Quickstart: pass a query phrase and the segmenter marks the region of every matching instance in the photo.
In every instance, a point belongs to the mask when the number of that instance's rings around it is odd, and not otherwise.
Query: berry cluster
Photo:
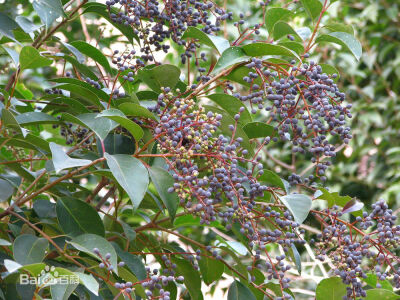
[[[171,47],[165,43],[165,40],[170,38],[178,44],[186,46],[186,51],[182,56],[191,57],[196,47],[194,43],[187,43],[181,39],[184,31],[190,26],[202,26],[201,30],[209,34],[220,30],[220,22],[227,19],[232,19],[232,13],[227,13],[222,9],[218,8],[213,2],[205,2],[193,0],[168,0],[164,1],[152,0],[145,0],[141,1],[133,0],[113,0],[106,1],[112,21],[123,25],[132,27],[135,33],[143,43],[141,49],[141,59],[146,62],[154,60],[153,52],[161,51],[168,52]]]
[[[336,74],[328,75],[322,71],[322,67],[312,61],[299,67],[294,66],[295,61],[291,61],[291,71],[279,70],[281,72],[271,71],[272,66],[262,60],[254,58],[245,66],[252,70],[242,79],[250,85],[250,93],[246,95],[235,94],[241,101],[248,102],[252,108],[252,112],[256,113],[258,109],[264,109],[269,112],[270,121],[278,124],[274,127],[283,141],[290,140],[293,145],[293,152],[305,153],[307,152],[313,155],[311,161],[316,164],[316,174],[322,181],[326,181],[325,172],[330,163],[321,161],[322,156],[335,157],[335,146],[329,142],[329,136],[338,136],[346,145],[352,137],[350,133],[350,128],[345,126],[345,119],[353,117],[349,111],[351,104],[343,105],[342,103],[345,99],[345,94],[340,92],[334,81]],[[303,180],[294,173],[291,177],[292,183],[299,183]],[[311,175],[305,182],[313,180],[315,176]]]
[[[320,241],[316,243],[319,250],[317,258],[323,261],[328,257],[336,267],[335,274],[339,276],[345,284],[350,285],[347,289],[347,299],[352,299],[356,297],[365,297],[366,293],[363,289],[361,279],[367,276],[361,265],[365,259],[370,263],[370,269],[375,266],[375,270],[378,280],[383,280],[392,275],[394,284],[398,289],[400,286],[400,278],[399,259],[393,254],[393,250],[399,249],[400,245],[400,226],[394,224],[397,218],[382,199],[380,201],[372,205],[373,210],[369,215],[366,211],[361,216],[357,216],[355,222],[349,223],[340,219],[343,213],[335,206],[318,214],[325,217],[321,220],[325,227],[321,234],[317,237]]]
[[[174,184],[168,191],[178,193],[181,205],[200,217],[200,222],[207,224],[219,218],[229,231],[235,222],[241,226],[240,232],[248,238],[250,248],[254,249],[253,262],[261,260],[261,253],[265,252],[268,258],[266,263],[260,262],[249,268],[258,267],[265,270],[270,278],[278,279],[282,287],[286,289],[289,279],[285,277],[285,272],[291,268],[282,262],[285,257],[279,256],[273,261],[266,250],[266,245],[273,243],[279,244],[285,252],[289,251],[294,243],[304,243],[299,234],[298,230],[299,224],[295,222],[289,211],[279,209],[274,211],[270,206],[257,203],[257,199],[264,197],[269,188],[258,181],[258,177],[263,174],[263,166],[260,162],[261,157],[257,156],[251,158],[249,152],[241,146],[243,139],[235,135],[242,108],[234,117],[235,123],[228,126],[233,135],[230,139],[216,132],[221,129],[221,122],[222,116],[211,111],[206,112],[204,107],[195,104],[193,100],[173,96],[169,88],[165,88],[158,98],[157,104],[150,109],[159,115],[161,121],[154,127],[154,135],[158,142],[158,150],[166,155],[165,160],[175,180]],[[209,247],[208,251],[217,259],[222,259],[221,254]],[[264,226],[274,226],[276,230],[266,230]],[[224,199],[229,201],[221,206]],[[269,142],[267,137],[263,145]]]

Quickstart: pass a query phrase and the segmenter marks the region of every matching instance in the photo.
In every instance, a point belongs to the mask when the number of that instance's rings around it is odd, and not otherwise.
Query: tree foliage
[[[400,287],[399,250],[400,227],[391,203],[376,199],[377,192],[360,197],[347,183],[358,173],[356,188],[365,183],[390,195],[398,190],[396,169],[387,167],[396,160],[397,146],[391,143],[398,127],[394,115],[399,81],[390,77],[399,72],[393,60],[398,36],[397,6],[376,9],[365,1],[354,4],[315,0],[254,2],[244,1],[112,0],[108,1],[60,0],[9,1],[5,0],[0,13],[1,56],[0,113],[0,259],[2,275],[0,299],[210,299],[220,293],[227,299],[301,299],[314,294],[316,299],[399,299],[396,289]],[[377,22],[382,16],[391,26],[382,29]],[[363,21],[366,26],[352,26],[354,19]],[[371,171],[368,167],[372,159],[378,165]],[[340,194],[329,189],[348,191]]]

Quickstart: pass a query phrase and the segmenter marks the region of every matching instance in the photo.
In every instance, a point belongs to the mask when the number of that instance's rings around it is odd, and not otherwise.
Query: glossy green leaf
[[[6,126],[6,127],[11,128],[15,130],[24,136],[26,136],[28,132],[26,129],[21,128],[16,118],[10,111],[3,108],[2,113],[1,119],[2,121]]]
[[[200,43],[211,47],[218,51],[221,55],[228,47],[229,49],[230,45],[229,41],[219,36],[215,36],[213,35],[207,34],[199,29],[198,28],[189,26],[182,36],[182,39],[186,39],[191,38],[198,40]]]
[[[316,289],[316,300],[333,300],[342,299],[342,297],[346,295],[346,285],[342,283],[342,280],[338,277],[329,277],[331,278],[322,279],[324,280],[320,281]]]
[[[213,259],[206,257],[202,257],[200,261],[199,260],[199,265],[202,277],[203,280],[205,284],[209,285],[214,282],[220,279],[224,271],[224,265],[221,261],[214,259]]]
[[[98,235],[94,234],[84,234],[74,238],[68,242],[70,244],[80,251],[90,255],[98,260],[100,260],[99,256],[93,252],[93,249],[96,248],[99,250],[100,255],[104,258],[109,252],[110,256],[109,262],[113,267],[113,272],[118,275],[117,260],[117,255],[115,250],[111,244],[104,238]]]
[[[99,295],[99,284],[93,275],[80,272],[75,272],[73,273],[79,277],[79,282],[83,285],[92,293],[97,296]]]
[[[18,236],[15,240],[13,244],[13,255],[15,260],[19,263],[23,265],[27,265],[36,263],[40,263],[44,259],[48,245],[48,241],[44,238],[39,238],[33,235],[29,234],[23,234]]]
[[[251,57],[247,56],[245,52],[244,52],[242,48],[234,46],[235,47],[230,47],[225,50],[224,51],[221,55],[216,64],[212,72],[213,73],[217,73],[229,67],[239,63],[249,61]]]
[[[260,122],[252,122],[247,124],[242,128],[250,139],[255,138],[267,137],[267,136],[271,137],[275,136],[276,132],[273,126]]]
[[[346,32],[352,35],[354,35],[354,30],[352,26],[343,23],[339,23],[335,22],[336,23],[331,23],[321,27],[327,29],[332,32]]]
[[[97,97],[105,102],[109,101],[110,96],[102,90],[98,89],[94,87],[88,83],[80,80],[78,79],[66,77],[63,77],[59,78],[51,79],[50,81],[57,83],[67,84],[71,84],[76,87],[70,88],[72,86],[68,85],[61,85],[61,87],[57,85],[56,87],[59,88],[65,87],[65,89],[71,92],[75,93],[81,93],[81,88],[83,88],[86,90],[90,91],[91,93],[96,95]],[[90,93],[89,96],[93,96]]]
[[[177,267],[178,273],[184,276],[184,283],[188,290],[190,294],[192,300],[198,300],[202,299],[201,284],[201,280],[198,271],[194,270],[193,265],[192,267],[191,263],[186,260],[175,258],[173,258],[173,262],[176,263]]]
[[[66,300],[70,299],[71,294],[72,294],[78,285],[78,283],[73,283],[63,284],[59,283],[61,284],[52,284],[50,287],[51,297],[52,295],[52,300]],[[72,271],[71,274],[73,275]]]
[[[63,7],[61,1],[62,0],[34,0],[33,3],[33,7],[40,18],[47,28],[51,26],[54,21],[59,17],[64,15]]]
[[[19,64],[19,53],[18,53],[14,50],[10,48],[3,46],[2,48],[6,51],[13,61],[15,66],[17,67]]]
[[[384,300],[396,300],[400,299],[400,295],[397,294],[391,291],[384,289],[370,289],[366,291],[367,295],[366,300],[377,300],[375,299]]]
[[[306,195],[300,194],[291,194],[280,197],[281,202],[286,206],[293,215],[294,218],[297,223],[302,224],[305,219],[306,219],[308,215],[310,210],[311,210],[312,202],[311,198]]]
[[[18,26],[18,24],[6,14],[2,12],[0,12],[0,34],[1,34],[9,38],[14,40],[14,35],[13,30],[17,28]]]
[[[303,44],[299,42],[289,41],[283,41],[278,44],[293,51],[299,55],[302,55],[304,52],[304,48]]]
[[[138,117],[148,118],[150,119],[157,120],[157,118],[146,108],[138,104],[125,102],[118,106],[118,109],[122,111],[125,115],[129,116]]]
[[[301,0],[302,3],[307,13],[313,20],[319,17],[321,13],[323,7],[323,3],[319,0]]]
[[[273,7],[268,9],[265,15],[265,24],[267,29],[270,34],[272,34],[274,26],[278,21],[288,21],[292,16],[293,18],[294,14],[292,11],[283,8],[277,7]]]
[[[52,142],[50,142],[50,147],[52,155],[52,160],[56,173],[60,173],[59,172],[64,169],[70,168],[87,165],[91,163],[93,161],[82,159],[77,159],[69,157],[63,147]]]
[[[227,300],[256,300],[256,298],[249,288],[240,282],[236,280],[230,285],[228,292]]]
[[[6,180],[0,179],[0,192],[1,190],[0,197],[0,203],[3,202],[7,201],[12,195],[14,192],[14,188],[12,184]]]
[[[147,273],[145,267],[145,266],[141,257],[122,250],[120,247],[115,244],[113,244],[117,254],[126,265],[139,280],[143,280],[147,278]]]
[[[137,159],[131,156],[122,154],[112,155],[105,153],[105,155],[109,167],[116,180],[127,193],[131,200],[134,207],[134,209],[138,208],[147,190],[149,182],[149,177],[148,172],[145,166]]]
[[[264,172],[258,179],[260,182],[265,183],[270,186],[276,186],[281,188],[281,189],[285,190],[285,186],[282,180],[275,172],[265,169],[264,168]]]
[[[77,236],[86,233],[91,233],[99,235],[104,237],[105,231],[104,226],[102,221],[99,215],[95,209],[89,204],[81,200],[73,198],[61,198],[57,200],[56,207],[57,218],[61,228],[67,235],[72,236]]]
[[[293,51],[282,46],[258,42],[259,43],[254,43],[243,46],[243,49],[246,54],[250,56],[255,56],[255,57],[259,56],[274,55],[288,56],[292,58],[296,58],[300,60],[299,56]]]
[[[105,68],[105,70],[111,73],[112,73],[112,70],[110,65],[107,59],[101,51],[95,47],[83,41],[77,40],[79,41],[74,41],[70,43],[73,46],[88,57],[92,58],[94,61],[98,63]]]
[[[130,26],[126,26],[123,24],[119,24],[115,22],[114,22],[110,19],[110,15],[107,6],[101,3],[91,2],[84,4],[83,9],[84,9],[83,14],[90,13],[94,13],[102,17],[106,20],[111,23],[111,25],[118,29],[128,40],[131,43],[133,43],[133,40],[139,41],[139,40],[137,36],[133,31],[133,30]],[[112,13],[114,13],[118,14],[118,10],[112,9]]]
[[[290,35],[297,41],[302,41],[301,37],[300,37],[294,29],[288,24],[282,21],[278,21],[274,26],[273,31],[273,36],[275,40],[277,40],[285,36]]]
[[[169,213],[172,223],[175,216],[179,202],[179,198],[175,191],[171,193],[168,192],[168,189],[172,187],[175,181],[169,173],[165,170],[159,167],[154,166],[149,169],[149,173],[152,181],[155,186],[160,197],[162,201],[166,207]]]
[[[359,41],[352,35],[348,33],[344,32],[332,32],[330,33],[321,35],[317,37],[316,41],[317,43],[326,42],[335,43],[340,45],[353,54],[356,59],[359,60],[362,54],[362,47]]]
[[[391,284],[388,279],[381,281],[383,280],[378,280],[378,278],[376,274],[371,273],[367,273],[367,277],[362,279],[363,281],[367,283],[370,287],[375,288],[378,283],[381,285],[382,289],[387,289],[385,290],[393,291],[393,288]]]
[[[21,70],[30,69],[35,69],[35,68],[48,66],[52,64],[52,60],[49,59],[45,57],[41,56],[38,50],[31,46],[27,46],[23,47],[20,53],[20,59],[19,57],[20,66]]]
[[[15,20],[22,29],[27,33],[31,33],[38,30],[43,26],[41,25],[37,25],[35,24],[27,18],[23,16],[17,16],[15,19]]]
[[[59,123],[59,120],[48,114],[40,112],[28,112],[15,116],[15,118],[20,125],[30,125],[55,123]]]
[[[99,98],[94,91],[83,86],[85,83],[81,82],[79,85],[75,84],[68,83],[56,85],[56,88],[67,91],[69,91],[72,98],[76,98],[81,99],[87,103],[85,104],[93,105],[97,106],[99,109],[103,109],[103,105],[100,102]]]
[[[161,65],[151,68],[145,68],[138,71],[138,77],[145,83],[153,90],[157,92],[161,92],[161,87],[170,87],[171,89],[175,87],[179,81],[180,71],[178,67],[171,65],[163,64],[165,65]]]
[[[340,72],[333,66],[328,64],[324,64],[322,63],[318,65],[320,65],[322,69],[322,72],[328,74],[326,75],[331,75],[335,74],[338,76],[335,78],[331,78],[335,81],[337,81],[338,80],[340,76]]]

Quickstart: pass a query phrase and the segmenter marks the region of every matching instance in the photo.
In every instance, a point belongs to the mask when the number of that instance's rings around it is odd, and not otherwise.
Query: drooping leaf
[[[206,257],[202,257],[200,261],[199,260],[199,265],[203,281],[208,285],[220,279],[224,271],[224,265],[221,261],[213,259]]]
[[[141,257],[122,250],[118,245],[114,244],[113,243],[114,249],[115,247],[116,252],[121,259],[121,260],[125,262],[126,265],[139,280],[143,280],[147,278],[147,273]]]
[[[178,195],[174,192],[171,193],[167,190],[172,187],[175,181],[169,173],[165,170],[159,167],[154,166],[149,169],[149,173],[152,181],[155,186],[160,197],[166,207],[168,211],[172,222],[175,217],[176,211],[178,207],[179,201]]]
[[[228,295],[227,300],[244,300],[242,299],[251,300],[256,300],[256,298],[249,288],[244,285],[240,282],[236,280],[230,285],[228,292]]]
[[[245,53],[249,56],[253,56],[255,57],[260,56],[273,55],[288,56],[300,60],[299,56],[295,52],[280,45],[276,45],[258,42],[259,43],[254,43],[243,46],[243,49]]]
[[[311,208],[312,202],[311,198],[306,195],[300,194],[291,194],[280,197],[280,199],[282,202],[289,210],[292,213],[295,220],[297,222],[300,224],[304,223],[303,222],[307,217]]]
[[[135,144],[134,140],[130,137],[126,135],[111,133],[107,135],[107,136],[103,142],[104,147],[106,152],[113,155],[114,154],[131,154],[131,155],[135,153]],[[102,146],[100,140],[97,140],[97,147],[99,154],[102,158],[103,154],[104,156]]]
[[[109,63],[107,59],[102,52],[95,47],[83,41],[77,40],[79,41],[75,41],[71,42],[71,45],[75,47],[77,49],[82,53],[91,58],[105,68],[105,70],[111,73],[112,73],[112,70]]]
[[[191,299],[196,300],[202,299],[201,284],[201,280],[198,271],[194,270],[193,265],[192,267],[191,263],[186,260],[175,258],[173,258],[173,261],[177,266],[178,273],[184,276],[184,283],[188,290],[191,296]]]
[[[322,279],[324,280],[320,281],[316,289],[316,300],[333,300],[342,299],[342,297],[346,295],[346,285],[343,284],[341,279],[338,277],[329,277],[331,278]]]
[[[48,114],[40,112],[27,112],[17,115],[15,118],[20,125],[27,125],[46,124],[59,123],[59,120]]]
[[[316,41],[317,43],[324,42],[336,43],[342,46],[347,50],[352,53],[357,60],[359,60],[362,54],[362,47],[359,41],[352,35],[346,32],[332,32],[327,34],[323,34],[317,37]]]
[[[91,292],[95,295],[98,296],[99,294],[99,284],[95,278],[91,274],[87,274],[80,272],[75,272],[73,273],[79,277],[79,282],[83,285]]]
[[[63,147],[52,142],[50,142],[50,147],[52,155],[52,160],[56,173],[64,169],[81,166],[87,165],[91,163],[93,161],[82,159],[77,159],[69,157],[66,153],[66,152]]]
[[[229,49],[230,45],[229,41],[221,37],[208,34],[195,27],[189,26],[182,36],[182,39],[186,39],[191,38],[198,40],[201,43],[211,47],[218,51],[221,55],[228,47]]]
[[[116,180],[127,193],[130,198],[135,209],[138,208],[147,190],[149,182],[149,177],[148,172],[145,166],[137,159],[131,156],[127,155],[120,154],[116,155],[110,155],[106,152],[105,155],[109,167]]]
[[[54,21],[59,17],[64,15],[63,7],[61,1],[59,0],[34,0],[33,3],[33,7],[40,18],[47,28],[51,26]]]
[[[0,12],[0,33],[5,36],[11,39],[15,40],[13,30],[17,28],[18,26],[18,24],[12,19],[7,15],[4,13]]]
[[[104,236],[105,232],[104,226],[102,221],[99,215],[95,209],[89,204],[81,200],[73,198],[61,198],[57,200],[56,206],[57,218],[61,228],[67,235],[73,236],[77,236],[86,233],[92,233],[97,235]]]
[[[48,247],[48,241],[44,238],[39,238],[33,235],[29,234],[23,234],[18,236],[15,240],[13,244],[13,255],[15,260],[19,263],[23,265],[27,265],[41,262],[45,256],[46,251]]]
[[[41,56],[38,50],[31,46],[27,46],[23,47],[20,53],[20,59],[19,57],[20,66],[21,70],[30,69],[35,69],[35,68],[48,66],[52,64],[52,60],[49,59],[45,57]]]
[[[27,18],[23,16],[17,16],[15,19],[15,20],[22,29],[27,33],[31,33],[35,31],[36,31],[42,27],[42,25],[37,25],[35,24]]]
[[[0,203],[6,201],[11,197],[14,192],[14,188],[12,184],[6,180],[0,179]]]
[[[99,256],[93,252],[93,249],[96,248],[98,249],[101,256],[105,259],[106,255],[110,254],[109,262],[113,267],[113,272],[118,275],[117,260],[117,255],[115,250],[111,244],[104,238],[95,234],[84,234],[74,238],[68,242],[77,249],[99,260],[100,260]]]

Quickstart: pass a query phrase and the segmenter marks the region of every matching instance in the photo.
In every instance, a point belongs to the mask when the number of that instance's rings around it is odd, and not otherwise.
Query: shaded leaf
[[[130,198],[135,209],[138,208],[147,190],[149,182],[148,172],[145,166],[137,159],[131,156],[122,154],[112,155],[105,153],[105,155],[109,167],[116,180],[127,193]]]
[[[224,265],[221,261],[214,259],[213,259],[206,257],[202,257],[200,261],[199,260],[199,265],[202,276],[202,278],[205,284],[209,285],[214,282],[220,279],[224,271]]]
[[[21,70],[28,69],[35,69],[35,68],[48,66],[52,64],[52,60],[51,60],[40,55],[39,51],[33,47],[31,46],[27,46],[23,47],[20,53],[20,59],[19,57],[20,66]]]
[[[346,295],[346,285],[343,284],[341,279],[338,277],[329,277],[331,278],[322,279],[324,280],[320,281],[316,289],[316,300],[333,300],[342,299],[342,297]]]
[[[294,15],[292,11],[283,8],[277,7],[273,7],[268,9],[265,15],[265,24],[268,31],[271,35],[275,24],[279,21],[283,20],[286,21],[293,17]]]
[[[53,22],[59,17],[64,15],[62,4],[60,0],[34,0],[33,3],[33,7],[39,16],[42,21],[46,26],[47,28],[50,27]]]
[[[52,160],[56,173],[64,169],[81,166],[87,165],[91,163],[93,161],[82,159],[77,159],[69,157],[66,153],[66,152],[63,147],[52,142],[50,142],[50,147],[52,155]]]
[[[289,210],[293,215],[294,218],[297,223],[302,224],[303,222],[307,217],[311,208],[312,202],[311,198],[305,195],[301,194],[291,194],[280,197],[280,199],[282,202]]]
[[[246,124],[243,128],[243,129],[250,139],[254,138],[258,138],[270,136],[271,137],[275,136],[275,131],[273,126],[260,122],[254,122]]]
[[[216,73],[233,65],[239,63],[249,61],[250,57],[246,55],[242,48],[238,47],[230,47],[226,49],[225,49],[218,60],[212,72]]]
[[[249,288],[244,285],[240,282],[236,280],[230,285],[228,292],[227,300],[242,300],[246,299],[247,300],[256,300],[255,296],[254,295]]]
[[[321,35],[317,37],[316,41],[317,43],[324,42],[329,42],[338,44],[342,46],[347,50],[351,52],[357,60],[359,60],[362,54],[362,47],[359,41],[352,35],[348,33],[344,32],[332,32],[330,33]]]
[[[172,223],[175,216],[179,202],[179,198],[175,191],[171,193],[167,190],[172,187],[175,181],[169,173],[165,170],[159,167],[154,166],[149,169],[149,173],[152,181],[157,190],[158,193],[165,206],[166,206],[170,216]]]
[[[39,238],[33,235],[28,234],[19,235],[15,240],[13,244],[13,255],[15,260],[19,263],[23,265],[27,265],[41,262],[45,256],[46,251],[48,247],[48,241],[44,238]]]
[[[105,257],[109,252],[110,256],[109,262],[113,267],[113,272],[118,275],[117,260],[117,255],[112,245],[104,238],[95,234],[84,234],[74,238],[68,242],[70,244],[80,251],[84,252],[97,259],[100,260],[99,256],[93,252],[94,247],[98,249],[100,254],[105,260]]]
[[[111,108],[103,111],[96,116],[97,119],[102,118],[106,118],[114,121],[121,125],[123,127],[127,129],[135,139],[137,141],[138,141],[142,138],[144,133],[141,127],[137,124],[131,120],[126,117],[122,112],[117,109],[115,109]]]
[[[323,7],[323,4],[318,0],[301,0],[302,3],[307,13],[313,20],[319,17]]]
[[[153,90],[157,92],[161,92],[161,87],[167,87],[174,88],[177,84],[179,82],[180,70],[178,67],[171,65],[165,64],[151,68],[144,68],[138,71],[138,77],[145,83]]]
[[[56,206],[57,218],[61,228],[67,235],[73,236],[77,236],[84,233],[91,233],[99,235],[104,237],[105,231],[104,226],[102,221],[99,215],[95,209],[89,204],[81,200],[73,198],[61,198],[57,200]]]

